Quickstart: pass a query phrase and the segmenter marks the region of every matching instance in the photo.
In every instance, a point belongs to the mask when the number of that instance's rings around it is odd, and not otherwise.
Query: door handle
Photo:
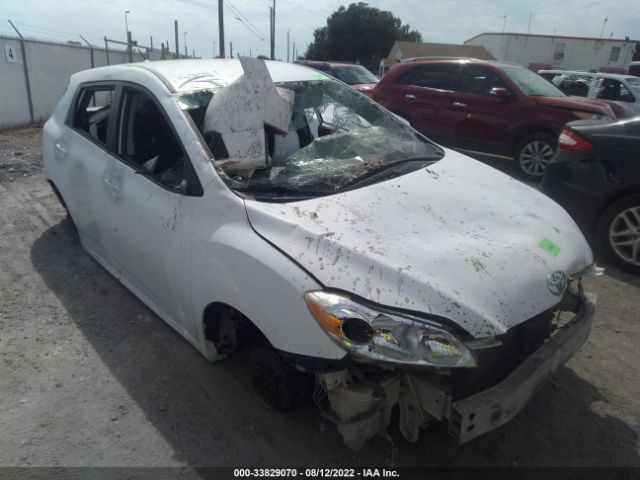
[[[120,192],[120,186],[112,182],[110,179],[106,178],[104,180],[105,185],[109,188],[116,192]]]
[[[65,153],[66,155],[66,150],[61,144],[57,143],[55,145],[56,150],[60,153],[64,155]]]
[[[454,102],[453,101],[453,106],[457,107],[461,107],[462,108],[467,107],[467,104],[460,102],[456,102],[458,101]]]
[[[406,93],[405,98],[409,99],[413,99],[411,100],[418,98],[415,95],[411,94],[407,94]]]

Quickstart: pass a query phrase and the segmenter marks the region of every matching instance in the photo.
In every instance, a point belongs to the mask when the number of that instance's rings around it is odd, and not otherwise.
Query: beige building
[[[401,62],[407,58],[424,57],[468,57],[489,60],[495,60],[494,56],[482,46],[435,43],[421,43],[402,41],[396,41],[393,46],[387,58],[382,59],[379,68],[379,76],[384,75],[393,64]]]

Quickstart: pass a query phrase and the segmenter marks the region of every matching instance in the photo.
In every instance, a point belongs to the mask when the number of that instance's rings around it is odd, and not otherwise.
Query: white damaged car
[[[448,421],[450,434],[463,443],[502,425],[517,414],[546,380],[583,345],[589,334],[595,304],[582,291],[581,277],[598,274],[587,242],[566,212],[546,196],[475,160],[436,145],[377,104],[340,82],[303,66],[244,58],[239,60],[188,60],[138,63],[100,68],[75,74],[44,131],[45,174],[77,229],[83,248],[210,360],[220,360],[248,342],[251,373],[260,392],[277,408],[289,409],[308,393],[327,418],[335,422],[346,443],[355,449],[386,428],[397,405],[401,431],[408,440],[417,441],[420,429],[434,421]]]

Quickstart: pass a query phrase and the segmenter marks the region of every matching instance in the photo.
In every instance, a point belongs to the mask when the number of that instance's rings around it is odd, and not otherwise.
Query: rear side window
[[[72,124],[75,129],[83,132],[99,143],[107,145],[107,133],[110,116],[112,112],[112,105],[115,86],[100,86],[98,87],[86,87],[82,88],[76,100]]]
[[[399,77],[396,83],[421,87],[452,91],[455,90],[456,78],[459,68],[459,64],[449,64],[434,64],[417,66],[407,71]]]

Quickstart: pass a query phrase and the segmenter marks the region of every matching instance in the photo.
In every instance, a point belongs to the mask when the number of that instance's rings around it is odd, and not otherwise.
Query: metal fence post
[[[89,46],[90,50],[90,55],[91,67],[93,70],[94,66],[94,52],[93,45],[86,40],[82,35],[79,35],[80,38]]]
[[[106,36],[104,38],[105,43],[105,47],[106,59],[107,65],[110,65],[109,56],[109,49],[108,40]]]
[[[35,123],[33,105],[30,82],[28,68],[27,63],[25,43],[23,36],[11,21],[12,20],[8,20],[11,25],[16,32],[20,40],[21,51],[22,57],[25,80],[25,87],[26,85],[28,104],[29,108],[30,120],[32,124]]]

